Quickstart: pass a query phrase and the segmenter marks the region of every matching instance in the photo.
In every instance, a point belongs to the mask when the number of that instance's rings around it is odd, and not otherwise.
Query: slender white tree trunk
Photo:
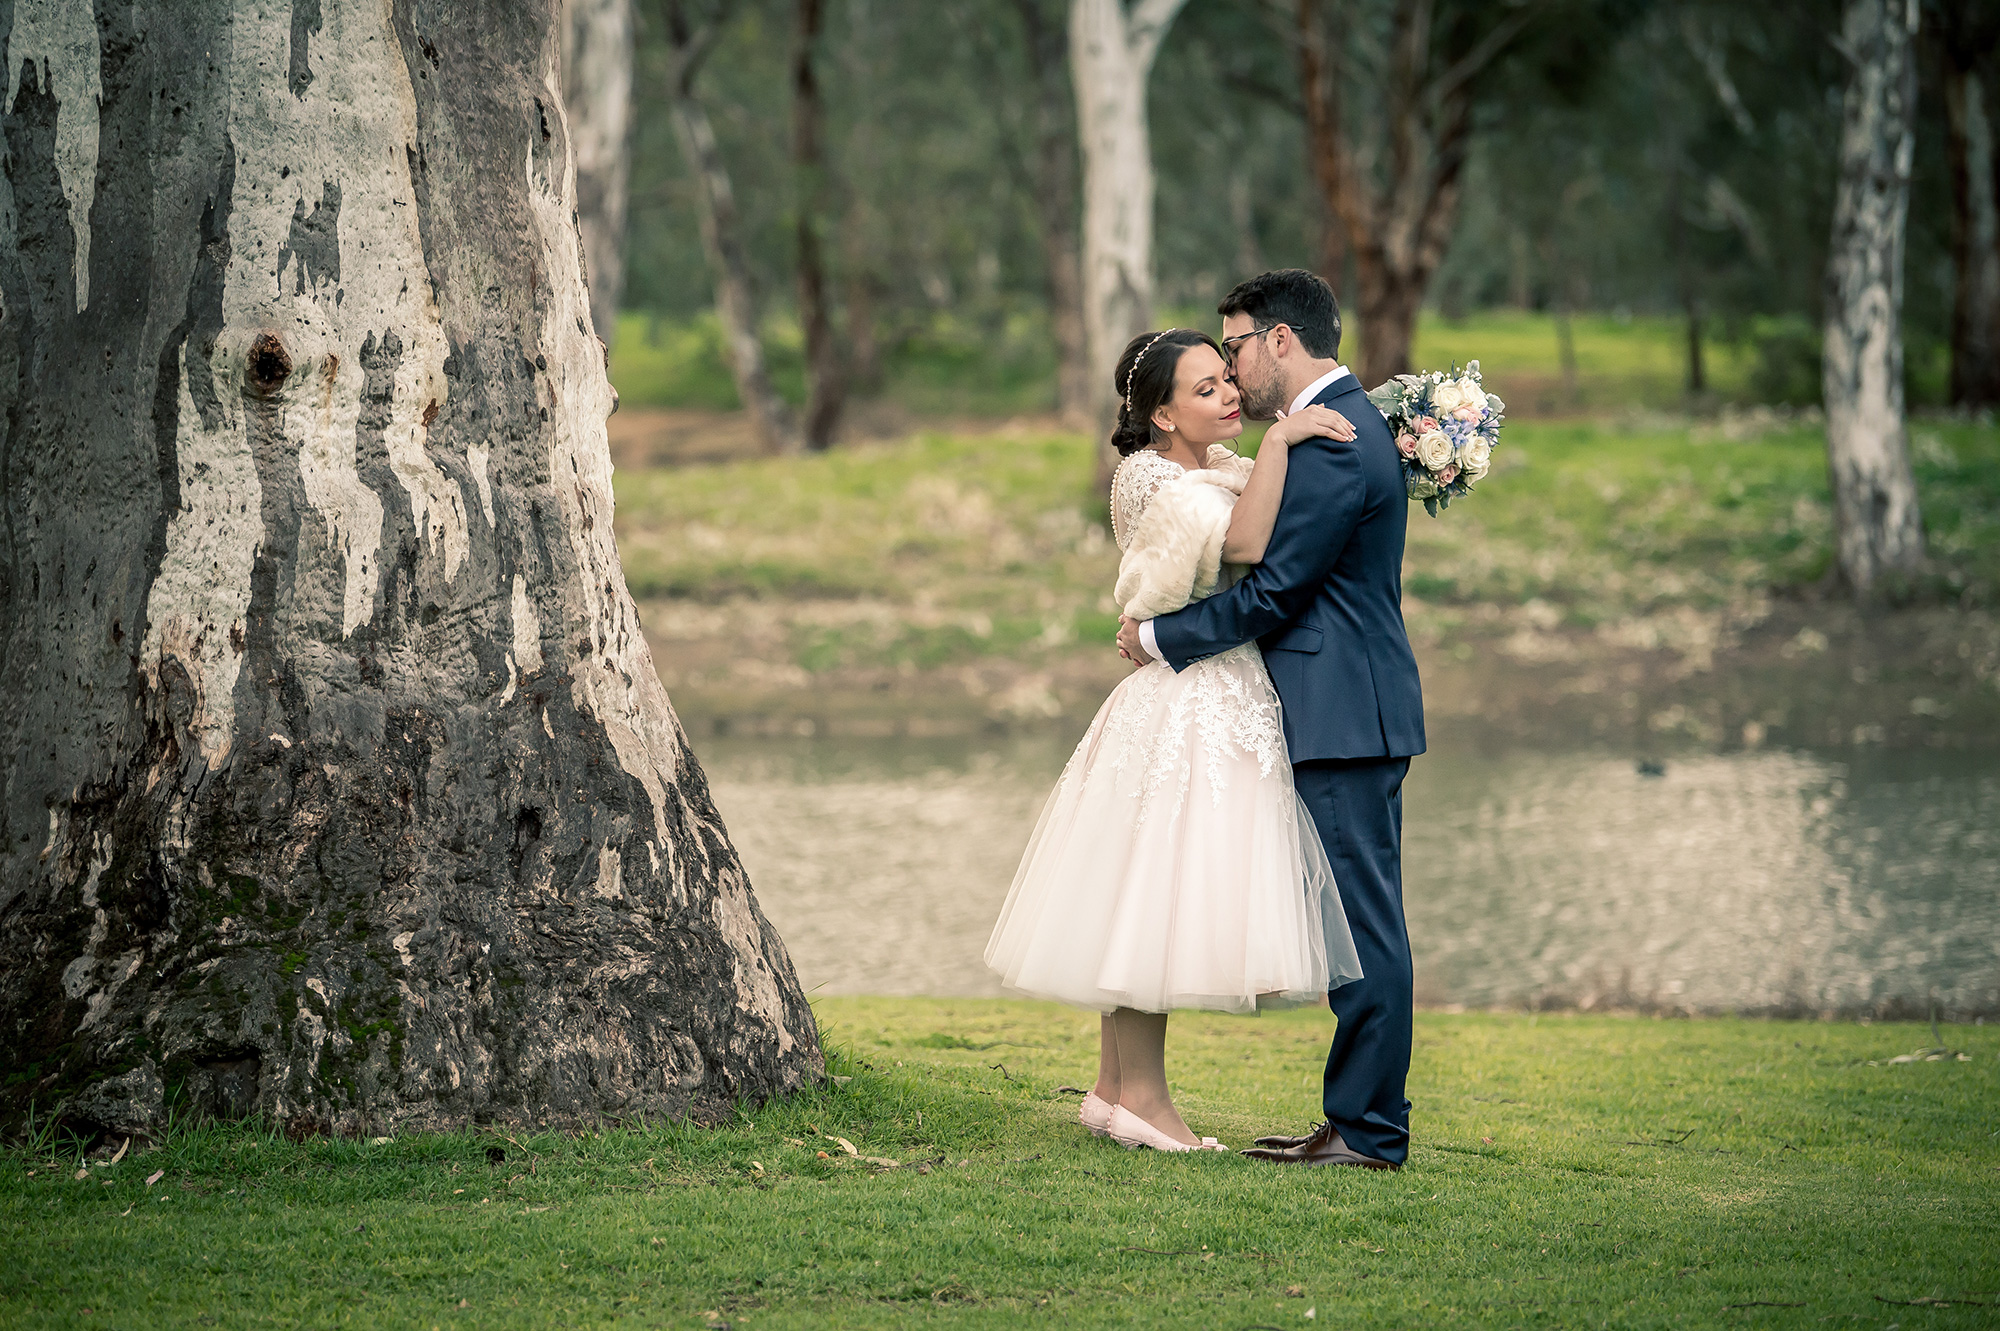
[[[1084,313],[1093,412],[1100,436],[1107,436],[1119,398],[1112,380],[1117,358],[1127,341],[1148,326],[1152,317],[1153,277],[1152,258],[1155,187],[1147,115],[1147,83],[1161,40],[1186,0],[1138,0],[1128,13],[1123,0],[1073,0],[1070,13],[1070,47],[1084,171],[1083,250]]]
[[[605,361],[588,323],[570,139],[558,89],[556,0],[462,0],[446,22],[413,0],[275,8],[259,0],[102,0],[62,37],[0,23],[0,64],[23,73],[4,112],[8,151],[0,170],[0,665],[0,1063],[0,1118],[35,1103],[86,1130],[159,1131],[176,1087],[190,1109],[342,1133],[702,1114],[811,1083],[821,1068],[812,1019],[781,942],[760,913],[650,659],[613,541]]]
[[[616,318],[624,280],[624,243],[628,190],[634,27],[632,0],[565,0],[562,82],[575,159],[578,224],[583,238],[593,327],[608,346],[615,340]]]
[[[1904,418],[1904,359],[1900,327],[1907,208],[1913,154],[1916,91],[1914,46],[1918,25],[1918,0],[1848,0],[1839,44],[1851,65],[1844,101],[1838,179],[1826,281],[1823,380],[1839,571],[1857,595],[1869,595],[1886,573],[1914,571],[1924,556],[1923,534]]]

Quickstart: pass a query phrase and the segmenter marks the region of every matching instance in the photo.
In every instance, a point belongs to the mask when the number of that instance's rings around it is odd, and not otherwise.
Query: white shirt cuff
[[[1149,656],[1156,660],[1164,660],[1163,656],[1158,646],[1153,621],[1147,620],[1141,623],[1139,631],[1139,637],[1142,647]]]

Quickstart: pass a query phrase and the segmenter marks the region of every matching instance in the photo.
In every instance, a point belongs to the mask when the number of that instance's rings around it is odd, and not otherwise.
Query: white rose
[[[1461,473],[1460,479],[1469,487],[1483,479],[1490,472],[1490,461],[1484,461],[1477,465],[1466,463]]]
[[[1470,401],[1477,402],[1483,399],[1475,397],[1468,400],[1464,388],[1464,380],[1447,380],[1437,386],[1431,394],[1435,413],[1441,416],[1448,415]]]
[[[1474,434],[1459,452],[1460,464],[1468,474],[1476,472],[1483,476],[1490,468],[1491,444],[1485,437]]]
[[[1453,446],[1448,436],[1440,429],[1419,436],[1416,442],[1416,460],[1428,470],[1435,473],[1451,463],[1454,453]]]

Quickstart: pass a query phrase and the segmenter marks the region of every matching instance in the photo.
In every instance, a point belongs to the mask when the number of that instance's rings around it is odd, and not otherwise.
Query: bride
[[[1179,1007],[1249,1013],[1263,1003],[1312,1001],[1362,974],[1325,852],[1294,787],[1275,692],[1256,643],[1245,643],[1176,672],[1160,661],[1138,669],[1113,690],[1075,751],[1044,808],[986,949],[985,960],[1011,990],[1102,1011],[1100,1073],[1079,1114],[1085,1126],[1130,1148],[1225,1150],[1189,1130],[1172,1102],[1163,1068],[1167,1013]],[[1262,557],[1275,523],[1291,445],[1311,436],[1354,437],[1349,421],[1324,407],[1309,407],[1270,427],[1254,465],[1223,444],[1242,433],[1237,390],[1218,346],[1202,332],[1173,328],[1133,339],[1115,369],[1123,401],[1112,443],[1124,457],[1111,486],[1112,527],[1123,555],[1115,595],[1125,616],[1153,618],[1226,587]]]

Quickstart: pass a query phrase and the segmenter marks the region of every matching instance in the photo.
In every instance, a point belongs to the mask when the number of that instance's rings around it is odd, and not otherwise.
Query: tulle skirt
[[[1158,661],[1132,674],[1111,693],[1075,751],[1039,819],[985,952],[985,960],[1010,990],[1104,1011],[1124,1007],[1156,1012],[1188,1007],[1242,1013],[1273,1004],[1313,1002],[1362,974],[1331,870],[1313,822],[1294,788],[1275,693],[1257,646],[1246,644],[1176,672]]]

